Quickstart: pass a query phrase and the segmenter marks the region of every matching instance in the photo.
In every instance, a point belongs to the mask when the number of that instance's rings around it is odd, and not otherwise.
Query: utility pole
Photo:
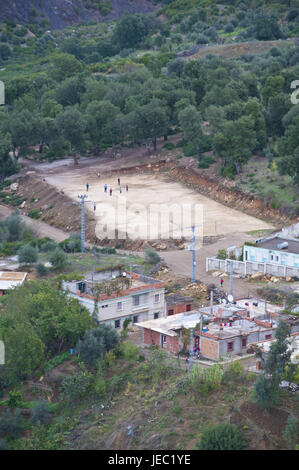
[[[85,194],[80,194],[82,195],[78,195],[78,197],[80,200],[80,202],[74,202],[72,203],[77,205],[80,204],[81,206],[81,252],[83,253],[85,250],[85,203],[93,203],[94,207],[94,211],[96,210],[96,206],[95,202],[90,200],[86,200],[87,197],[89,197]]]
[[[194,331],[192,328],[190,331],[190,351],[189,355],[190,353],[189,368],[189,373],[192,369],[193,361],[193,335]]]
[[[195,228],[199,227],[201,225],[193,225],[190,227],[186,227],[192,230],[192,242],[189,248],[189,249],[192,253],[192,258],[191,275],[191,281],[192,283],[195,282],[195,269],[196,265],[195,256]]]

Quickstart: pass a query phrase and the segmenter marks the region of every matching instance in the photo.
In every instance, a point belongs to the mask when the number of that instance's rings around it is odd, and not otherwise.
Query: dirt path
[[[20,214],[22,218],[26,224],[34,229],[36,233],[39,237],[48,237],[56,241],[56,242],[60,242],[64,240],[69,237],[69,234],[61,230],[51,226],[41,221],[35,220],[31,218],[24,215]],[[3,219],[7,217],[15,211],[5,206],[0,205],[0,219]]]

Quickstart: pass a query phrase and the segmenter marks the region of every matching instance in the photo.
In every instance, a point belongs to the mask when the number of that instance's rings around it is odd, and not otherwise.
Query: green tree
[[[19,170],[19,167],[15,161],[13,161],[10,155],[10,151],[12,147],[12,144],[10,134],[5,134],[5,135],[0,132],[0,182],[3,184],[6,177],[11,175],[15,173]]]
[[[107,131],[107,126],[109,128],[109,124],[114,121],[115,118],[119,112],[118,108],[108,101],[93,101],[89,103],[86,109],[86,118],[88,126],[88,132],[90,136],[92,142],[96,147],[96,154],[98,151],[98,144],[106,137],[107,139],[107,134],[109,135],[109,130]]]
[[[5,226],[7,227],[8,233],[8,241],[14,242],[15,241],[21,240],[23,236],[25,228],[25,224],[22,219],[20,215],[16,212],[7,217],[5,220]]]
[[[73,55],[66,53],[60,53],[53,56],[53,60],[51,74],[54,80],[61,81],[78,73],[84,69],[81,64]]]
[[[253,151],[257,144],[254,119],[250,116],[243,116],[235,121],[228,121],[224,123],[221,133],[216,133],[214,137],[214,145],[216,153],[223,159],[224,167],[228,164],[234,165],[238,174],[241,173],[243,164],[247,163]]]
[[[36,262],[38,258],[38,251],[36,248],[29,244],[22,246],[18,252],[18,258],[20,263],[23,264],[31,264]]]
[[[0,336],[5,344],[5,364],[1,371],[0,377],[3,376],[8,382],[13,384],[25,378],[34,372],[34,370],[42,365],[44,360],[44,345],[30,324],[23,322],[16,322],[9,326],[3,327],[0,326]]]
[[[106,353],[117,346],[119,342],[119,337],[116,331],[111,327],[102,323],[101,325],[94,329],[87,331],[84,336],[83,339],[78,341],[76,348],[80,357],[90,366],[95,367],[96,363],[99,359],[103,358]]]
[[[69,375],[64,378],[61,385],[61,395],[60,395],[62,399],[67,401],[69,404],[85,397],[91,385],[92,381],[92,374],[85,369],[72,375]]]
[[[36,402],[31,410],[31,414],[30,423],[34,425],[41,425],[39,424],[45,425],[49,423],[51,418],[51,411],[49,402],[45,400],[41,400],[37,402]]]
[[[74,108],[70,108],[65,111],[57,116],[56,120],[56,124],[59,131],[65,139],[69,144],[69,148],[71,156],[73,153],[73,149],[81,149],[84,143],[84,133],[86,126],[86,122],[82,113],[78,110]],[[77,158],[74,154],[74,163],[77,164]]]
[[[21,415],[21,410],[15,410],[14,412],[10,410],[6,410],[5,414],[4,415],[0,420],[0,433],[1,433],[5,434],[3,435],[12,439],[15,439],[19,437],[24,428],[24,422]]]
[[[255,398],[257,403],[261,409],[270,408],[278,404],[280,399],[280,395],[278,387],[271,377],[269,377],[262,373],[258,377],[254,389]]]
[[[7,321],[9,325],[7,330],[7,334],[14,336],[16,327],[21,329],[24,325],[30,327],[30,332],[35,333],[43,346],[50,354],[55,354],[70,347],[74,346],[87,330],[94,326],[88,310],[81,306],[79,302],[75,299],[71,298],[55,284],[44,281],[28,281],[26,284],[11,291],[5,298],[5,313],[2,314],[3,321]],[[37,353],[35,359],[39,361],[39,356]],[[24,353],[24,362],[27,356]],[[30,341],[28,341],[28,347],[30,347]],[[18,347],[17,340],[15,347]]]
[[[190,105],[186,107],[186,108],[179,112],[178,119],[184,135],[184,139],[189,143],[194,144],[196,147],[199,160],[201,155],[200,147],[200,143],[202,136],[202,130],[201,126],[202,122],[201,116],[194,106]]]
[[[65,267],[67,263],[67,255],[62,249],[58,248],[57,248],[51,253],[50,257],[50,261],[52,264],[53,268],[59,270],[63,270]]]
[[[228,423],[222,423],[210,428],[206,428],[203,432],[201,437],[199,446],[200,450],[244,450],[247,446],[247,442],[241,431],[235,426]]]
[[[278,160],[278,169],[281,174],[286,174],[290,176],[293,180],[295,184],[299,187],[299,135],[298,131],[299,127],[299,115],[294,118],[292,125],[291,123],[286,130],[284,136],[280,140],[278,144],[278,148],[280,157]]]
[[[141,141],[150,138],[152,139],[154,150],[156,150],[157,138],[162,135],[166,135],[168,127],[169,121],[167,113],[165,108],[160,100],[154,99],[147,104],[147,105],[139,107],[132,113],[130,121],[130,125],[134,138]]]

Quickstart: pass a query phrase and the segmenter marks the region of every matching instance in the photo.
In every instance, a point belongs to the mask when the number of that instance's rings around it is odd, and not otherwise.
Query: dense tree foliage
[[[5,300],[5,312],[1,314],[0,325],[0,338],[5,341],[6,355],[6,363],[0,370],[4,380],[10,383],[30,375],[35,369],[42,366],[45,358],[51,356],[76,344],[79,339],[83,337],[84,333],[94,325],[89,313],[78,301],[69,297],[55,285],[44,282],[31,281],[20,287],[15,289],[8,294]]]
[[[224,424],[219,424],[211,428],[207,428],[203,433],[201,437],[200,444],[200,450],[242,450],[246,448],[247,444],[246,440],[241,431],[233,425],[226,423],[222,423]]]

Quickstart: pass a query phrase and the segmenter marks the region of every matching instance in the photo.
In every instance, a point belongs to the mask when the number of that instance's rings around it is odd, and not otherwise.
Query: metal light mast
[[[85,250],[85,203],[93,203],[94,207],[94,211],[96,210],[96,206],[95,202],[90,200],[86,200],[88,196],[85,194],[82,194],[77,196],[80,200],[80,202],[74,202],[72,203],[77,205],[80,204],[81,206],[81,252],[83,253]]]

